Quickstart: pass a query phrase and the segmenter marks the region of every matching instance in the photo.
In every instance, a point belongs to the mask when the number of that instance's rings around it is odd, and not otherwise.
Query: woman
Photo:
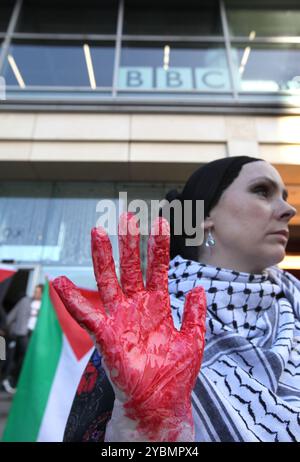
[[[170,200],[177,198],[184,204],[185,200],[204,200],[204,219],[205,242],[197,248],[185,246],[185,236],[172,235],[173,223],[171,223],[171,260],[169,268],[169,291],[174,322],[177,329],[181,327],[185,300],[198,288],[204,287],[207,306],[205,348],[201,368],[196,378],[192,377],[187,386],[193,385],[192,406],[194,428],[189,429],[196,441],[300,441],[300,283],[296,278],[274,266],[284,258],[288,235],[288,223],[297,211],[287,203],[287,193],[279,173],[268,163],[259,159],[242,156],[214,161],[197,170],[187,182],[181,194],[172,192],[166,197]],[[112,407],[114,395],[103,369],[99,366],[97,383],[92,394],[84,393],[88,388],[82,381],[68,421],[65,440],[102,440]],[[126,432],[136,416],[129,413],[115,419],[117,398],[108,428],[106,437],[110,442],[126,436]],[[74,302],[75,290],[66,281],[58,280],[55,286],[72,314],[79,318]],[[189,440],[188,435],[179,432],[173,440]],[[201,320],[194,318],[200,330],[193,335],[199,340],[201,336]],[[203,312],[203,299],[198,292],[198,309]],[[195,366],[197,351],[193,350],[191,369]],[[182,401],[188,414],[186,395],[182,395]],[[93,405],[96,413],[85,414]],[[144,437],[150,434],[139,427]],[[195,207],[191,219],[195,223]],[[197,347],[201,357],[201,341]],[[140,436],[136,431],[133,436],[137,440]],[[173,380],[173,386],[177,388],[177,381]]]

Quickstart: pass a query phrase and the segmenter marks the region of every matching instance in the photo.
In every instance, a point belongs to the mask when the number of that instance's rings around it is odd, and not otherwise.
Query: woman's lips
[[[279,238],[282,240],[284,240],[286,242],[288,239],[288,235],[286,233],[278,232],[276,233],[270,233],[270,234]]]

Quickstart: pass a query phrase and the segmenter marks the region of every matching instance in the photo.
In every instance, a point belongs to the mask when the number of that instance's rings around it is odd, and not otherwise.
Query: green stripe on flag
[[[48,282],[45,286],[40,312],[35,330],[31,338],[30,343],[24,361],[17,388],[3,435],[2,441],[9,442],[32,442],[37,440],[38,435],[59,360],[62,348],[62,331],[49,296],[49,285]]]

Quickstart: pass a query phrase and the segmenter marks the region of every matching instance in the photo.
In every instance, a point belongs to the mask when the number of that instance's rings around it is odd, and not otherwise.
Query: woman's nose
[[[297,213],[297,209],[293,206],[285,202],[285,210],[281,212],[281,216],[287,218],[289,222]]]

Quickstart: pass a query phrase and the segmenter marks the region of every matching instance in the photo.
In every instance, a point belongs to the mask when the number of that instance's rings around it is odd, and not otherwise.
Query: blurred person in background
[[[31,308],[30,315],[28,323],[28,333],[29,339],[35,328],[41,304],[41,302],[44,286],[43,284],[40,284],[36,286],[31,304]]]
[[[40,284],[35,287],[33,298],[29,297],[24,294],[9,313],[6,319],[7,341],[7,358],[2,373],[2,386],[5,391],[11,394],[16,393],[16,387],[30,337],[35,327],[41,303],[43,289],[43,285]]]

